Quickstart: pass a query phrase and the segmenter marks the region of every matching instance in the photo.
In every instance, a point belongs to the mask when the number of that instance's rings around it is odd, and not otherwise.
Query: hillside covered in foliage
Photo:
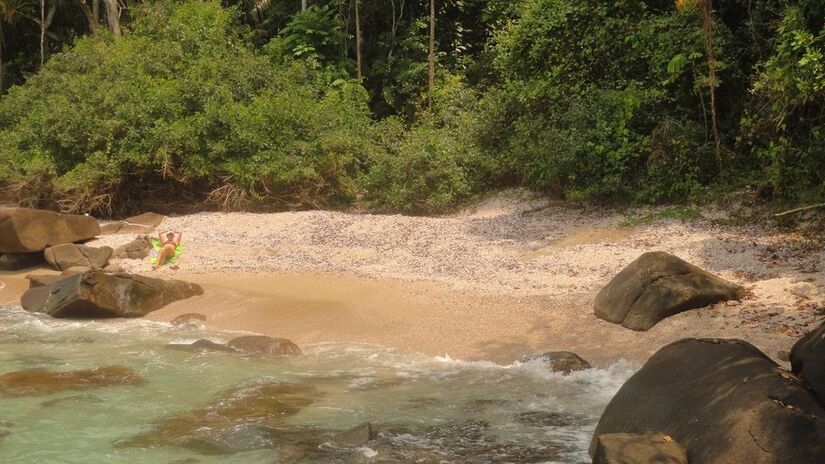
[[[764,199],[785,202],[815,201],[825,197],[825,4],[820,0],[251,0],[243,1],[133,0],[0,0],[0,196],[25,205],[107,215],[148,208],[290,209],[312,207],[348,207],[412,213],[440,213],[479,193],[503,187],[524,186],[565,198],[641,203],[687,201],[749,187]]]

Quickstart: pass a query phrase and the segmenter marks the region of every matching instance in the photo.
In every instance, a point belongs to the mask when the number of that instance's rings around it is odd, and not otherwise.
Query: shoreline
[[[178,302],[150,314],[147,319],[169,321],[180,314],[195,312],[207,315],[207,329],[218,331],[242,330],[291,339],[299,345],[321,343],[362,343],[453,358],[511,363],[527,353],[542,351],[572,351],[601,366],[623,359],[640,363],[664,345],[682,338],[738,338],[748,341],[779,362],[801,334],[819,325],[825,305],[825,251],[797,234],[754,226],[720,226],[704,219],[683,223],[672,219],[629,227],[621,225],[626,216],[613,211],[590,208],[551,207],[534,211],[538,201],[504,197],[490,200],[462,213],[441,217],[382,216],[323,211],[260,214],[244,213],[201,213],[167,218],[158,229],[183,230],[186,249],[177,270],[166,268],[154,273],[146,260],[112,260],[130,272],[167,279],[174,278],[201,284],[206,294]],[[742,301],[724,303],[670,317],[646,332],[634,332],[594,317],[593,297],[617,272],[643,252],[665,250],[724,278],[745,286],[750,294]],[[42,269],[0,274],[0,303],[13,302],[29,286],[24,276]],[[107,235],[88,244],[116,246],[132,239],[133,235]]]

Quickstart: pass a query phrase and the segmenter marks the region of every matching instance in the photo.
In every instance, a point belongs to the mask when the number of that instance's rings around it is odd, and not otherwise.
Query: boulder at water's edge
[[[743,298],[746,292],[742,287],[715,276],[673,255],[663,252],[647,252],[618,273],[597,295],[594,304],[595,313],[598,318],[621,325],[629,329],[642,331],[647,330],[663,319],[688,310],[703,307],[723,301]]]
[[[666,346],[653,355],[642,368],[627,381],[607,406],[596,429],[590,448],[591,456],[595,456],[600,435],[618,433],[642,434],[651,431],[667,434],[682,445],[687,451],[691,464],[804,464],[825,462],[825,409],[815,396],[798,378],[783,369],[752,345],[740,340],[685,339]]]
[[[60,318],[140,317],[176,301],[202,294],[203,290],[199,285],[177,280],[164,280],[126,273],[108,274],[102,271],[89,271],[60,280],[53,284],[30,289],[22,296],[21,305],[28,311],[45,313]]]

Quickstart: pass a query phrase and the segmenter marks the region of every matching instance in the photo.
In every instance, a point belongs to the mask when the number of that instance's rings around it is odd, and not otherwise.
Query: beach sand
[[[176,268],[153,272],[145,260],[114,260],[131,272],[195,282],[204,286],[205,295],[172,304],[148,316],[164,322],[189,311],[207,315],[207,327],[221,331],[247,331],[288,338],[301,345],[328,342],[366,343],[457,358],[510,362],[529,352],[569,349],[601,365],[623,358],[640,362],[665,344],[686,337],[744,338],[775,358],[820,321],[825,301],[824,253],[820,244],[797,234],[760,226],[721,226],[707,218],[721,216],[719,211],[702,211],[706,217],[689,222],[666,220],[628,227],[625,218],[650,211],[614,211],[593,207],[566,205],[543,207],[547,200],[512,191],[462,212],[442,217],[417,217],[318,211],[264,214],[242,213],[203,213],[166,218],[160,229],[184,230],[185,252]],[[724,278],[745,286],[751,294],[743,301],[725,303],[671,317],[646,332],[636,332],[596,319],[591,305],[597,292],[618,272],[645,251],[668,251]],[[0,299],[7,299],[21,289],[20,277],[0,276],[8,287],[0,290]],[[101,237],[89,244],[115,246],[133,238],[124,234]]]

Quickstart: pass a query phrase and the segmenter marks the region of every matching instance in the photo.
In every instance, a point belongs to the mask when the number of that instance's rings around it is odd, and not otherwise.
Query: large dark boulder
[[[597,447],[592,464],[688,464],[687,454],[684,448],[670,437],[654,432],[642,434],[629,434],[619,433],[602,435],[597,438]]]
[[[106,266],[113,253],[113,249],[107,246],[99,247],[100,248],[83,245],[71,244],[62,244],[47,248],[44,253],[45,260],[55,269],[61,271],[76,267],[86,267],[92,269],[101,269]]]
[[[667,345],[652,356],[642,368],[625,383],[606,408],[596,429],[590,450],[592,456],[597,451],[599,435],[615,433],[640,434],[654,430],[668,435],[685,447],[691,464],[766,464],[770,463],[801,464],[825,462],[825,410],[814,395],[795,376],[784,370],[752,345],[740,340],[686,339]]]
[[[687,310],[703,307],[723,301],[743,298],[746,292],[741,286],[731,283],[709,273],[673,255],[663,252],[650,252],[644,254],[626,267],[609,282],[596,296],[594,307],[597,318],[622,325],[629,329],[642,331],[647,330],[663,319]]]
[[[790,360],[792,367],[792,371],[800,376],[814,391],[823,403],[825,403],[825,323],[817,329],[811,332],[799,340],[793,347],[790,354]]]
[[[84,273],[68,277],[50,285],[30,289],[21,297],[21,305],[28,311],[45,313],[60,318],[141,317],[170,303],[204,293],[199,285],[176,280],[164,280],[126,273],[108,274],[102,271],[89,271]]]
[[[98,223],[94,218],[88,216],[74,215],[65,215],[47,211],[22,208],[0,208],[0,253],[27,253],[43,251],[46,247],[67,243],[78,242],[96,237],[100,231]]]

